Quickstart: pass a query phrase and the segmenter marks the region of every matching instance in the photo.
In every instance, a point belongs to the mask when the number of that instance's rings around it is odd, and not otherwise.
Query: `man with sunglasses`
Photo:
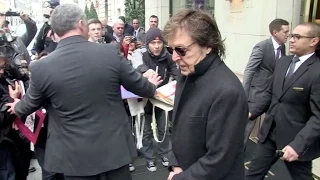
[[[290,37],[290,53],[295,54],[290,56],[285,56],[280,59],[275,69],[272,81],[268,90],[265,94],[266,98],[260,98],[261,106],[250,109],[251,117],[253,119],[266,112],[266,117],[263,123],[258,137],[259,141],[245,177],[248,180],[262,180],[271,167],[279,158],[276,154],[276,150],[282,150],[284,162],[288,170],[292,180],[308,180],[312,179],[312,160],[320,156],[320,70],[320,59],[315,53],[320,37],[320,26],[313,23],[305,23],[297,26]]]
[[[262,102],[260,100],[267,89],[269,83],[272,78],[275,66],[281,57],[286,55],[285,48],[285,44],[287,41],[289,33],[289,24],[286,20],[280,19],[274,19],[269,25],[269,30],[271,37],[256,44],[253,49],[250,57],[244,72],[243,85],[248,98],[249,108],[250,109]],[[260,116],[255,120],[249,121],[246,128],[245,139],[245,145],[247,141],[256,123],[256,122],[260,122],[262,118]]]
[[[172,152],[170,158],[169,168],[170,172],[168,180],[244,180],[243,136],[248,113],[248,107],[245,94],[240,81],[221,59],[225,56],[225,46],[218,27],[215,20],[206,13],[198,9],[184,9],[176,13],[165,26],[163,33],[168,42],[168,46],[173,50],[172,60],[178,64],[180,73],[177,78],[176,89],[172,119]]]
[[[113,34],[112,32],[113,37],[113,41],[119,43],[120,43],[124,36],[124,25],[125,25],[123,21],[120,19],[119,19],[115,21],[113,28]]]
[[[168,83],[170,78],[176,79],[178,72],[176,64],[172,61],[172,57],[164,47],[164,40],[161,34],[161,30],[156,27],[151,27],[147,32],[145,37],[146,39],[146,51],[139,56],[134,56],[132,61],[139,62],[143,63],[137,67],[137,70],[144,74],[145,77],[151,76],[153,74],[158,74],[163,81],[159,86],[159,87],[164,85]],[[143,147],[141,151],[145,158],[147,162],[147,169],[153,172],[157,170],[155,162],[155,158],[153,146],[153,135],[151,126],[152,118],[152,105],[149,101],[145,107],[145,121],[143,139]],[[167,167],[169,162],[168,161],[169,145],[170,139],[167,132],[163,142],[158,144],[158,149],[157,151],[161,158],[163,166]],[[155,112],[159,137],[157,138],[162,139],[165,133],[165,122],[166,120],[164,111],[156,107]]]

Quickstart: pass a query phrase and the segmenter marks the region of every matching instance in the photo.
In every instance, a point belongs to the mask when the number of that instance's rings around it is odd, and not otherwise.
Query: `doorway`
[[[320,2],[317,0],[305,0],[304,3],[302,5],[303,10],[302,8],[303,15],[302,13],[303,18],[303,22],[314,22],[318,24],[320,24]]]

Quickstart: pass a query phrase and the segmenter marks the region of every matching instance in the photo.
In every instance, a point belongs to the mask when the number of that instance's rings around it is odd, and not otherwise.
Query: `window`
[[[214,15],[214,5],[215,0],[170,0],[169,4],[170,6],[169,10],[170,16],[170,17],[176,13],[181,9],[186,8],[197,8],[202,9],[210,14]]]

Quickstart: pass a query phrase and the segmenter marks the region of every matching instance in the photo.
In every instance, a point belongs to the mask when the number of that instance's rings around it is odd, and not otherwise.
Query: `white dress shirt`
[[[299,58],[300,61],[296,62],[294,70],[294,72],[308,59],[314,54],[314,52],[306,55],[304,55],[300,57]],[[287,74],[289,70],[289,69],[288,67]]]

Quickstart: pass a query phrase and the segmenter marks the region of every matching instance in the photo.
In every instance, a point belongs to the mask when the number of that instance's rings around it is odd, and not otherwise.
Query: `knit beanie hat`
[[[146,38],[146,45],[148,45],[151,41],[155,40],[159,40],[164,41],[163,37],[161,33],[161,30],[159,28],[155,27],[151,27],[146,33],[145,40]]]

